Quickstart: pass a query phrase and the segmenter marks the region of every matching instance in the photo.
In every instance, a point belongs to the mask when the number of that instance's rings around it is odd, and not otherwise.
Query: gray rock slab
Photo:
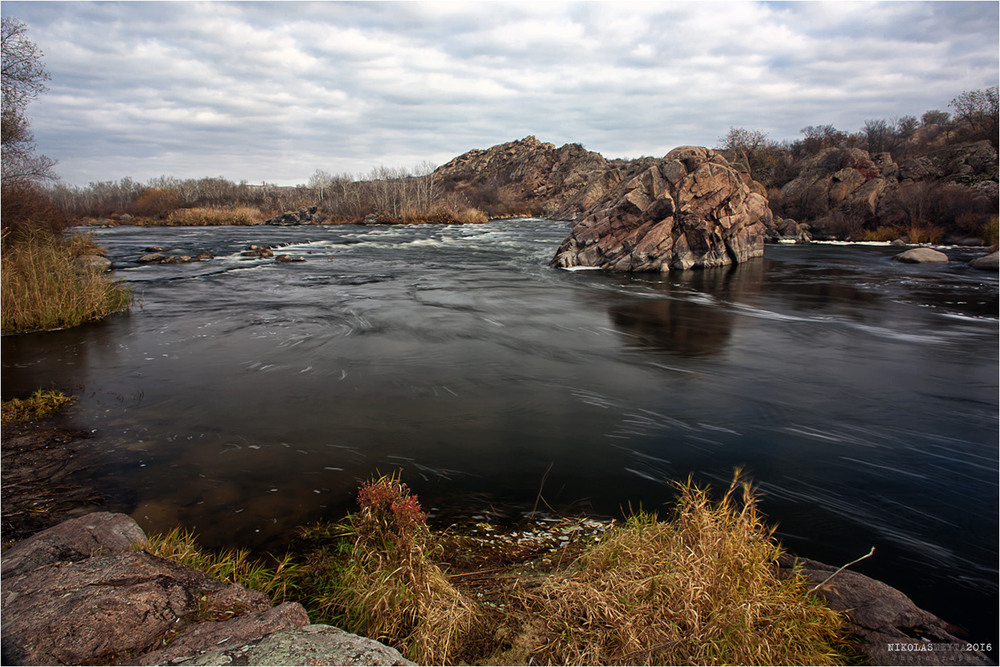
[[[324,625],[308,625],[300,628],[273,633],[257,641],[205,653],[194,658],[172,663],[190,665],[372,665],[414,665],[396,650],[373,640],[349,633],[335,627]]]

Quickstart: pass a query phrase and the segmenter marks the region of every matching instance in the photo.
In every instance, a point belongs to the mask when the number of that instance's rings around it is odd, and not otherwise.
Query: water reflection
[[[685,272],[654,281],[632,276],[631,281],[644,281],[645,298],[628,303],[612,305],[608,310],[612,321],[629,339],[629,345],[637,344],[688,357],[705,358],[717,355],[724,350],[730,339],[734,323],[734,313],[724,306],[728,302],[753,303],[760,291],[765,271],[765,262],[761,259],[735,266]]]

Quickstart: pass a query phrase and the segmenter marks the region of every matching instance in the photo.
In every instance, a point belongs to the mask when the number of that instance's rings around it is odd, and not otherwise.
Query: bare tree
[[[28,104],[47,90],[44,83],[50,78],[41,61],[42,53],[27,37],[25,24],[16,18],[4,16],[2,20],[2,97],[0,127],[2,138],[2,182],[3,186],[16,185],[26,185],[57,178],[51,169],[56,163],[45,156],[36,154],[34,140],[26,114]]]
[[[949,106],[955,109],[955,120],[969,135],[973,140],[988,139],[996,146],[998,141],[998,120],[1000,120],[1000,104],[998,104],[998,87],[994,86],[982,90],[964,91],[950,102]]]

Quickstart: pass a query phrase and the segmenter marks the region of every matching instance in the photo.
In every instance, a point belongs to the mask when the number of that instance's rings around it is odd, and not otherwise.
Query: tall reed
[[[129,289],[100,272],[75,267],[72,260],[95,249],[92,237],[78,235],[67,240],[41,232],[21,234],[15,243],[4,237],[0,262],[0,299],[2,303],[0,325],[4,334],[66,328],[101,319],[112,313],[125,310],[130,306],[132,297]]]

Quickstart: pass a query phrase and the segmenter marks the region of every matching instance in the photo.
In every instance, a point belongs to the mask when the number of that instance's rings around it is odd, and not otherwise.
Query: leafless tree
[[[41,61],[42,53],[27,37],[27,27],[22,21],[5,15],[2,19],[2,97],[0,127],[2,138],[2,182],[4,186],[29,184],[56,179],[53,169],[55,162],[43,155],[36,154],[34,139],[26,113],[28,104],[48,89],[43,84],[50,78]]]

